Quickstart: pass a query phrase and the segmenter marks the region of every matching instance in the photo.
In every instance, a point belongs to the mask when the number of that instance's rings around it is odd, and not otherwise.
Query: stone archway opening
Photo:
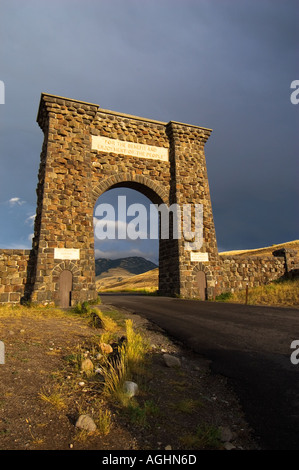
[[[94,209],[94,235],[96,287],[99,293],[108,289],[129,289],[141,291],[157,291],[159,282],[159,216],[157,208],[153,205],[153,201],[158,204],[162,202],[159,197],[143,185],[132,182],[125,182],[116,185],[106,191],[97,199]],[[147,272],[152,271],[149,276],[135,279],[136,285],[130,284],[130,277]],[[103,269],[107,270],[100,274]]]

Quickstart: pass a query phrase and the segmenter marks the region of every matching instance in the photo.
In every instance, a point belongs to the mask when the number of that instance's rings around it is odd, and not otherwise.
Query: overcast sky
[[[299,78],[298,54],[299,38],[299,0],[55,0],[0,0],[0,79],[5,83],[5,104],[0,104],[0,156],[1,160],[0,201],[0,248],[30,248],[36,202],[37,175],[43,135],[36,122],[41,91],[99,104],[103,108],[168,122],[173,120],[211,128],[213,132],[206,146],[206,157],[218,246],[219,250],[255,248],[298,239],[298,143],[299,106],[291,103],[291,82]],[[142,241],[130,243],[117,242],[97,244],[97,250],[112,257],[140,254],[157,262],[157,242]],[[141,201],[140,197],[130,195],[130,201]],[[102,197],[108,202],[109,192]]]

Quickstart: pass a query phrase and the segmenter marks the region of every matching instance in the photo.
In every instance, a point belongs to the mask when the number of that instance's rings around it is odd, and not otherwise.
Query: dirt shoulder
[[[101,392],[101,380],[88,381],[82,372],[74,367],[70,359],[78,349],[86,355],[90,354],[90,345],[94,344],[103,332],[93,327],[86,318],[64,312],[52,314],[50,310],[37,315],[29,308],[16,315],[1,313],[0,318],[0,339],[5,343],[5,364],[0,364],[0,450],[42,449],[53,450],[79,449],[90,450],[162,450],[166,448],[171,450],[213,448],[257,449],[256,445],[236,397],[224,377],[211,374],[208,361],[170,340],[163,331],[141,317],[121,311],[123,319],[132,319],[136,329],[145,335],[150,345],[150,361],[145,375],[139,384],[139,394],[134,398],[136,406],[125,409],[106,399]],[[95,415],[99,411],[109,413],[110,421],[105,431],[92,433],[80,432],[75,424],[80,413]],[[180,358],[180,367],[167,367],[163,357],[165,353]],[[111,309],[107,306],[100,307],[103,311]]]

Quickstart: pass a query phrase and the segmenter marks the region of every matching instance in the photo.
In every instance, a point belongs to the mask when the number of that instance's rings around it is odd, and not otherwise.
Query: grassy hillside
[[[158,275],[159,271],[157,267],[154,269],[138,275],[130,275],[120,280],[112,276],[97,280],[96,285],[99,292],[117,292],[138,291],[155,292],[158,288]]]
[[[262,256],[272,255],[272,252],[283,248],[287,248],[299,251],[299,240],[295,240],[293,241],[262,248],[257,249],[245,250],[237,250],[221,252],[218,254],[223,255],[230,255],[234,256],[237,255],[241,257],[256,256]]]
[[[100,275],[105,273],[109,273],[110,270],[115,269],[119,269],[124,270],[132,274],[140,274],[153,269],[157,268],[157,265],[152,262],[141,257],[128,257],[124,258],[121,258],[113,260],[110,259],[100,258],[95,261],[96,276],[100,276]]]

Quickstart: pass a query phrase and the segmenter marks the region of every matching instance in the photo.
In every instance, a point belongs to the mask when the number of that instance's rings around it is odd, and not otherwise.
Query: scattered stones
[[[181,367],[181,363],[180,359],[174,356],[172,356],[168,354],[164,354],[163,357],[165,363],[167,367],[172,367],[170,368],[179,367],[177,368]]]
[[[124,384],[124,390],[126,394],[130,397],[137,395],[138,391],[138,386],[135,382],[129,381],[125,381]]]
[[[83,430],[85,430],[89,432],[94,432],[97,428],[95,423],[92,418],[88,415],[80,415],[77,421],[75,426],[80,429]]]
[[[99,346],[100,349],[102,353],[107,355],[113,352],[113,349],[111,345],[109,344],[104,343],[100,343]]]
[[[79,381],[79,386],[83,387],[85,384],[85,382],[81,381],[80,383]]]
[[[81,371],[88,375],[92,374],[94,369],[94,366],[92,362],[89,358],[85,359],[84,359],[81,364]]]
[[[172,449],[171,445],[167,445],[165,448],[165,450],[172,450]]]

